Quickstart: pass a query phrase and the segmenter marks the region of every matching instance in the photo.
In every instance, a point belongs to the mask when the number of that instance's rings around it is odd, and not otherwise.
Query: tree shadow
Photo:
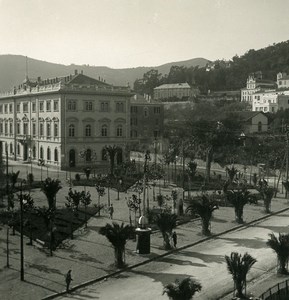
[[[184,260],[173,258],[168,257],[164,257],[157,260],[160,262],[163,262],[176,265],[188,265],[196,267],[208,267],[204,264],[192,262],[188,260]]]
[[[81,290],[83,291],[72,291],[69,293],[67,293],[63,296],[66,297],[69,299],[76,299],[80,300],[91,299],[99,299],[101,298],[95,295],[98,292],[93,291],[93,295],[90,294],[92,293],[86,290]]]
[[[213,216],[211,220],[212,222],[221,223],[228,223],[228,221],[226,220],[214,217]]]
[[[192,277],[194,276],[189,276],[186,274],[180,274],[162,273],[153,273],[149,272],[141,271],[130,270],[129,273],[133,273],[135,275],[139,275],[149,277],[153,279],[154,281],[159,282],[164,286],[168,284],[169,283],[174,282],[176,279],[181,280],[182,280],[188,277]]]
[[[266,228],[264,229],[269,229],[270,231],[283,233],[283,232],[287,233],[289,228],[288,226],[281,226],[267,225],[269,226],[265,225],[259,226],[260,225],[256,225],[253,227]]]
[[[74,258],[79,261],[84,261],[85,263],[85,261],[101,264],[103,264],[103,261],[97,260],[97,259],[90,256],[85,253],[84,254],[76,255],[70,255],[71,258]]]
[[[52,273],[62,275],[64,276],[64,274],[63,274],[57,269],[49,267],[45,265],[36,264],[32,263],[29,263],[29,265],[30,267],[35,269],[41,272],[48,273]]]
[[[196,252],[184,250],[179,251],[179,254],[190,257],[197,258],[201,260],[206,263],[223,263],[224,261],[224,255],[218,255],[208,254]]]
[[[47,285],[43,285],[39,284],[36,283],[25,279],[25,282],[32,285],[42,288],[46,290],[48,290],[55,293],[58,293],[58,291],[47,287]]]
[[[265,241],[263,239],[259,238],[250,239],[238,238],[219,238],[217,239],[223,240],[230,241],[238,245],[239,246],[255,249],[261,249],[265,247],[266,247]]]

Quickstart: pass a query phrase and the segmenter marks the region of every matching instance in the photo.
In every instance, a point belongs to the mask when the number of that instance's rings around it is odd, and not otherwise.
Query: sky
[[[0,0],[0,54],[18,54],[41,60],[68,65],[73,63],[82,65],[107,66],[113,68],[128,68],[142,66],[157,66],[166,63],[201,57],[211,60],[222,59],[229,59],[236,55],[242,55],[250,49],[259,49],[283,41],[289,40],[289,0],[81,0]]]

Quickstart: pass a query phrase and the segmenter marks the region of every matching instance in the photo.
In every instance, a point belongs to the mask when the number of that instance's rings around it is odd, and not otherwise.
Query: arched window
[[[42,145],[40,148],[40,159],[44,159],[44,153]]]
[[[87,149],[85,154],[85,158],[86,162],[90,162],[91,161],[92,153],[90,149]]]
[[[145,107],[144,110],[144,116],[147,117],[148,117],[148,107]]]
[[[51,135],[51,124],[49,123],[47,123],[46,128],[47,137],[50,137]]]
[[[91,125],[86,125],[85,128],[85,135],[86,137],[90,137],[91,135]]]
[[[40,136],[43,136],[44,134],[44,124],[42,123],[40,123]]]
[[[54,123],[54,137],[57,137],[58,135],[58,123]]]
[[[59,149],[55,148],[54,153],[54,161],[57,162],[58,162],[58,150]]]
[[[18,142],[17,147],[17,155],[20,155],[20,144]]]
[[[74,137],[75,135],[75,126],[72,124],[70,124],[69,127],[69,135],[68,133],[69,137]]]
[[[117,128],[117,137],[122,137],[123,133],[123,129],[122,125],[118,125]]]
[[[49,147],[47,149],[47,160],[50,161],[51,159],[51,151]]]
[[[37,158],[36,157],[36,146],[33,146],[32,153],[33,159]]]
[[[101,130],[101,136],[106,137],[108,132],[108,128],[107,125],[102,125]]]
[[[262,132],[262,123],[260,120],[258,123],[258,132]]]
[[[101,156],[102,156],[102,160],[105,161],[107,160],[107,153],[106,149],[102,149]]]
[[[14,144],[10,143],[10,154],[13,154],[13,145]]]

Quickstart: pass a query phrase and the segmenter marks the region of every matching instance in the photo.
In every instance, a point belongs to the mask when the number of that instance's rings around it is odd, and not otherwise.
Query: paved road
[[[125,300],[136,299],[140,300],[155,299],[167,299],[167,297],[162,295],[163,286],[177,278],[181,279],[187,276],[191,276],[200,281],[203,287],[202,291],[193,298],[196,299],[208,300],[219,299],[223,295],[232,291],[233,285],[232,280],[226,269],[226,265],[224,259],[224,255],[236,251],[243,253],[248,252],[258,260],[249,274],[248,279],[249,281],[262,275],[267,272],[275,272],[276,257],[272,250],[266,247],[265,243],[268,238],[268,233],[273,232],[289,232],[289,212],[284,212],[279,215],[270,218],[253,226],[241,229],[214,239],[210,241],[182,250],[175,254],[163,258],[155,262],[136,268],[129,272],[126,272],[115,278],[110,278],[106,281],[94,284],[83,289],[75,292],[66,297],[61,297],[57,299],[82,299]]]

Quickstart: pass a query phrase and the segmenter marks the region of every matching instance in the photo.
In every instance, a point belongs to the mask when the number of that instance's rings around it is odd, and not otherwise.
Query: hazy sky
[[[202,57],[212,60],[225,58],[229,59],[236,54],[241,55],[250,49],[259,49],[275,43],[289,39],[289,0],[81,0],[0,0],[0,54],[19,54],[51,62],[66,64],[85,64],[118,68],[145,66],[156,66],[164,63]]]

